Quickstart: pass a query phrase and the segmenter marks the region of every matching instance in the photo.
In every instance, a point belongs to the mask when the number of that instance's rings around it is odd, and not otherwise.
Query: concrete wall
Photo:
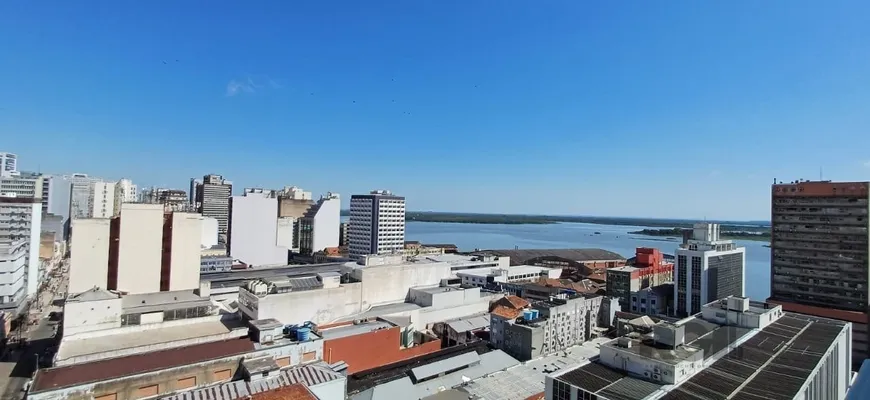
[[[39,281],[39,263],[38,250],[40,245],[41,233],[41,218],[42,214],[41,210],[42,206],[40,202],[29,204],[31,216],[29,239],[29,251],[27,259],[28,268],[27,273],[27,292],[28,296],[34,296],[37,292]]]
[[[451,272],[449,264],[443,263],[426,263],[424,264],[408,264],[358,268],[357,270],[363,284],[363,306],[370,306],[405,301],[408,296],[409,288],[413,287],[438,285],[442,279],[450,278]]]
[[[155,204],[146,204],[124,203],[121,208],[118,259],[117,289],[132,294],[156,292],[160,291],[163,227],[163,205]]]
[[[241,310],[252,319],[259,319],[274,318],[285,324],[296,324],[310,321],[320,325],[332,322],[342,317],[363,311],[361,295],[362,283],[350,283],[336,288],[294,292],[279,294],[271,294],[260,298],[243,289],[239,290],[239,305]]]
[[[340,222],[340,216],[341,202],[337,195],[333,198],[327,198],[321,199],[322,203],[314,219],[312,238],[312,252],[320,251],[326,248],[335,247],[339,247]]]
[[[86,291],[96,287],[105,289],[107,284],[108,268],[110,219],[74,219],[72,225],[70,243],[70,255],[71,253],[68,292],[72,294]]]
[[[280,217],[277,221],[277,230],[276,245],[280,247],[284,247],[288,249],[294,248],[294,239],[296,218],[291,217]]]
[[[208,217],[203,217],[202,219],[201,246],[204,248],[208,248],[218,244],[218,220],[214,218]]]
[[[308,387],[311,392],[319,399],[325,400],[338,399],[344,399],[347,397],[346,382],[347,382],[346,378],[339,378],[331,381]]]
[[[114,209],[115,203],[115,183],[109,182],[96,182],[92,185],[91,216],[94,218],[110,218],[115,215]]]
[[[172,216],[172,228],[169,291],[199,289],[200,277],[200,253],[202,238],[202,218],[200,214],[175,212]],[[215,234],[217,220],[213,220],[215,224]]]
[[[121,327],[122,303],[120,298],[93,301],[67,301],[64,306],[63,321],[63,332],[66,339],[87,332],[119,328]]]
[[[230,256],[250,265],[286,264],[288,257],[288,248],[277,246],[277,199],[265,197],[261,195],[250,195],[246,196],[232,196],[230,208],[231,212],[229,238]]]
[[[340,361],[345,361],[348,365],[347,373],[351,374],[375,368],[433,352],[441,349],[440,341],[433,341],[409,348],[401,348],[400,327],[393,327],[363,334],[350,336],[324,341],[324,361],[331,364]]]

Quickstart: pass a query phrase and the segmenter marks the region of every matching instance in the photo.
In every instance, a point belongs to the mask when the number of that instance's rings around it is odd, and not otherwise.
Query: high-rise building
[[[93,193],[93,183],[102,181],[97,178],[91,178],[86,174],[76,173],[66,177],[70,184],[70,219],[83,218],[92,218],[92,214],[93,206],[92,202],[94,198]]]
[[[277,199],[270,196],[268,192],[250,191],[246,188],[244,196],[231,196],[230,201],[230,220],[228,238],[228,244],[230,256],[246,264],[256,266],[282,264],[287,264],[289,253],[288,247],[278,246],[278,228]]]
[[[91,207],[90,217],[95,218],[109,218],[115,215],[114,209],[115,205],[115,183],[99,181],[100,182],[93,182],[91,186],[91,196],[89,200]]]
[[[783,310],[852,322],[853,335],[852,354],[853,362],[857,367],[868,355],[868,311],[870,271],[870,255],[868,251],[868,232],[870,225],[868,218],[868,192],[869,182],[796,181],[789,183],[776,183],[772,185],[771,248],[771,296],[768,301],[783,305]]]
[[[0,195],[13,195],[19,197],[41,198],[43,193],[43,176],[39,174],[26,172],[16,172],[16,174],[3,177],[0,177]]]
[[[229,200],[232,195],[232,182],[225,179],[221,175],[211,174],[203,177],[202,183],[196,186],[196,210],[205,217],[211,217],[218,220],[219,230],[219,235],[226,235],[228,230],[229,218]]]
[[[692,315],[700,312],[702,305],[730,296],[743,296],[745,289],[745,248],[739,247],[730,240],[720,240],[720,225],[711,223],[694,224],[691,237],[676,249],[676,261],[673,274],[675,279],[674,293],[675,311],[678,316]]]
[[[339,195],[334,193],[327,193],[327,195],[323,196],[312,206],[308,210],[303,217],[299,219],[299,245],[300,253],[308,255],[330,248],[336,248],[339,246],[340,210],[341,207]]]
[[[18,171],[17,166],[17,155],[12,153],[0,152],[0,177],[8,177],[12,176],[17,175]]]
[[[0,272],[4,277],[4,284],[0,286],[0,310],[16,310],[21,303],[26,297],[26,277],[28,270],[28,249],[29,241],[25,239],[19,239],[15,240],[7,239],[2,239],[0,242]]]
[[[162,205],[154,204],[122,203],[120,215],[110,219],[101,218],[73,220],[70,247],[71,257],[69,293],[82,292],[96,287],[136,294],[162,291],[191,290],[199,287],[200,256],[202,228],[200,215],[192,213],[165,213]]]
[[[397,253],[403,251],[405,236],[405,198],[401,196],[395,196],[390,191],[378,190],[366,195],[352,195],[350,203],[350,216],[348,232],[349,256],[356,257],[373,254]]]
[[[120,212],[122,203],[129,203],[138,201],[138,194],[137,187],[131,180],[123,178],[116,183],[115,182],[114,205],[113,207],[114,211],[114,215],[118,215]]]
[[[34,295],[38,289],[39,269],[39,252],[42,215],[40,198],[9,196],[0,196],[0,241],[14,247],[19,241],[24,240],[27,246],[26,261],[26,272],[24,276],[24,286],[28,296]]]

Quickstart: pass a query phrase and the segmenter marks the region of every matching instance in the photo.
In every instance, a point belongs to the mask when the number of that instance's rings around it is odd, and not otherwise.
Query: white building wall
[[[442,279],[448,279],[451,275],[450,265],[446,263],[427,263],[423,264],[412,264],[390,265],[374,267],[364,267],[358,269],[363,285],[363,306],[373,306],[403,301],[407,298],[410,288],[415,287],[439,285]]]
[[[71,183],[68,177],[60,176],[51,176],[46,178],[49,188],[48,211],[49,213],[62,216],[64,221],[68,220],[70,216],[71,187]]]
[[[114,215],[120,214],[121,204],[131,202],[136,202],[138,198],[137,186],[128,179],[121,179],[115,184],[114,205],[113,207]]]
[[[0,177],[7,177],[15,175],[18,171],[17,166],[17,155],[12,153],[0,152]]]
[[[201,239],[201,248],[209,248],[218,244],[218,220],[214,218],[208,217],[203,217],[201,222],[202,226]]]
[[[98,287],[103,289],[107,288],[110,223],[111,219],[77,219],[72,221],[70,244],[70,264],[68,292],[72,294],[79,293]]]
[[[109,218],[115,215],[114,211],[115,201],[115,183],[111,182],[95,182],[92,186],[91,201],[90,199],[91,209],[91,218]]]
[[[296,219],[292,217],[282,217],[277,219],[277,225],[276,246],[283,247],[289,249],[293,248],[295,228]]]
[[[350,283],[335,288],[267,295],[261,298],[244,289],[239,290],[239,308],[248,316],[253,319],[259,319],[274,318],[285,324],[297,324],[309,321],[319,324],[331,323],[344,317],[365,311],[362,305],[362,283]]]
[[[254,194],[246,196],[232,196],[230,208],[231,211],[229,237],[230,256],[250,265],[286,264],[288,259],[288,248],[277,246],[277,199]]]
[[[64,340],[70,339],[75,335],[87,332],[98,331],[117,328],[121,327],[122,302],[120,297],[111,299],[88,301],[67,301],[64,305],[63,322]]]
[[[340,216],[341,203],[338,195],[334,194],[330,194],[322,200],[323,202],[314,218],[312,237],[312,251],[315,252],[328,248],[339,246]]]
[[[13,241],[0,243],[0,304],[12,303],[23,299],[24,293],[22,290],[25,285],[25,278],[27,270],[27,252],[28,241],[24,239],[19,239]]]
[[[118,258],[117,290],[132,294],[160,292],[160,282],[162,255],[163,223],[163,205],[157,204],[146,204],[126,203],[121,206]]]
[[[27,281],[27,295],[31,296],[36,294],[39,286],[39,254],[41,229],[42,205],[40,201],[29,205],[31,217],[30,226],[29,241]]]
[[[201,214],[174,212],[172,216],[171,249],[170,262],[170,272],[169,291],[199,289],[200,279],[202,229]]]

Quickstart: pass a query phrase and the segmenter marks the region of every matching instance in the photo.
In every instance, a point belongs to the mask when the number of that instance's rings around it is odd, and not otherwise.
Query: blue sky
[[[739,219],[769,219],[769,186],[773,179],[818,178],[820,166],[830,180],[870,179],[870,23],[870,3],[863,1],[612,2],[487,0],[353,1],[79,1],[9,1],[0,3],[0,148],[20,154],[23,169],[57,173],[82,172],[109,178],[129,177],[139,184],[186,188],[188,178],[213,172],[225,175],[240,187],[277,187],[294,184],[318,193],[332,190],[345,196],[383,187],[406,196],[411,210]]]

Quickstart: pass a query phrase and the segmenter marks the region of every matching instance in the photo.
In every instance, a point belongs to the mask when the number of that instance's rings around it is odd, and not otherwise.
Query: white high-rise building
[[[288,247],[278,246],[277,228],[278,214],[278,206],[277,199],[270,196],[268,192],[252,192],[246,191],[244,196],[233,196],[230,200],[230,221],[228,237],[229,253],[231,257],[249,265],[257,266],[281,264],[287,264],[289,253]]]
[[[400,252],[404,249],[405,231],[405,198],[401,196],[395,196],[390,191],[378,190],[366,195],[352,195],[350,203],[350,217],[348,231],[348,245],[350,257],[358,257],[373,254],[383,254]]]
[[[309,255],[330,248],[336,248],[339,246],[340,212],[341,205],[339,195],[331,192],[321,197],[315,204],[310,207],[303,217],[299,219],[299,243],[300,253]]]
[[[88,218],[92,217],[93,207],[92,203],[93,197],[93,184],[102,180],[90,177],[86,174],[76,173],[64,178],[70,182],[70,219],[83,218]]]
[[[35,294],[38,288],[39,270],[39,253],[41,226],[42,206],[40,198],[26,197],[18,197],[14,195],[0,196],[0,242],[5,242],[11,246],[22,240],[26,241],[27,248],[26,263],[26,269],[24,284],[28,296]]]
[[[114,211],[115,203],[115,182],[101,182],[94,182],[91,187],[91,196],[89,200],[91,207],[91,212],[90,217],[95,218],[109,218],[115,215]]]
[[[115,184],[114,201],[114,214],[117,215],[120,213],[122,203],[136,202],[138,199],[137,186],[128,179],[121,179]]]
[[[743,297],[745,292],[745,248],[736,246],[732,240],[720,240],[720,224],[699,223],[694,225],[691,237],[676,250],[676,261],[674,271],[675,284],[674,288],[675,310],[678,316],[692,315],[700,312],[702,305],[730,296]]]
[[[18,174],[17,163],[17,155],[12,153],[0,152],[0,177],[8,177],[13,176]]]

